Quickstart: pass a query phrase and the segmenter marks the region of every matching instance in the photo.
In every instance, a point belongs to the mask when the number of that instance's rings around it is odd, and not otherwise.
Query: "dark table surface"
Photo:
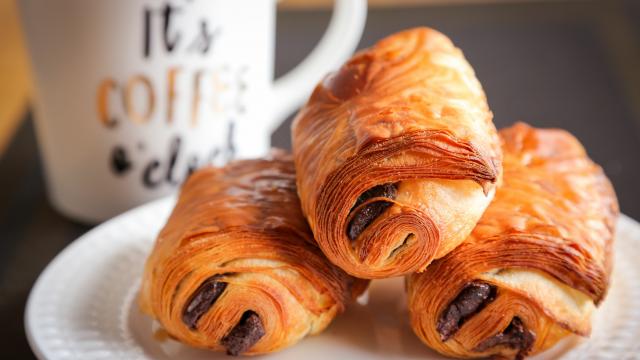
[[[483,84],[499,128],[521,119],[537,126],[565,128],[575,134],[583,143],[594,160],[602,165],[614,184],[624,213],[640,220],[640,1],[581,1],[433,7],[370,10],[366,28],[360,47],[369,46],[377,39],[401,29],[422,25],[434,27],[449,35],[465,53]],[[63,248],[91,228],[67,219],[56,213],[47,202],[31,116],[27,115],[0,161],[0,331],[0,347],[4,359],[28,359],[33,357],[25,338],[23,324],[24,305],[31,287],[48,262]],[[276,73],[282,74],[295,65],[315,44],[326,27],[330,14],[325,11],[306,12],[288,11],[278,13]],[[273,145],[290,147],[288,121],[272,135]]]

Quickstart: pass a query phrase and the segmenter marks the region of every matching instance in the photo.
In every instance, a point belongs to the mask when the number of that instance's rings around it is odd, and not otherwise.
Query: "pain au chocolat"
[[[349,301],[364,290],[367,281],[354,279],[328,261],[317,246],[300,209],[295,187],[295,171],[290,157],[279,155],[274,159],[235,161],[223,168],[207,168],[194,173],[185,184],[171,216],[159,235],[146,264],[139,302],[143,311],[157,319],[171,336],[191,346],[226,352],[232,355],[244,354],[251,355],[273,352],[291,345],[308,335],[322,331]]]
[[[586,335],[590,334],[592,313],[607,291],[611,271],[614,228],[618,212],[617,201],[612,187],[601,168],[591,161],[576,138],[563,130],[539,129],[520,123],[499,133],[503,141],[504,167],[504,183],[468,239],[456,249],[443,258],[433,262],[425,272],[408,277],[407,286],[412,327],[417,335],[428,345],[442,354],[462,358],[488,357],[521,358],[543,351],[570,334]]]
[[[319,245],[330,260],[352,275],[364,278],[384,278],[424,270],[431,261],[447,254],[468,236],[492,198],[501,175],[501,152],[498,138],[482,87],[461,51],[443,34],[429,28],[416,28],[387,37],[370,48],[358,53],[336,72],[329,75],[318,85],[295,119],[292,128],[293,147],[302,207]]]

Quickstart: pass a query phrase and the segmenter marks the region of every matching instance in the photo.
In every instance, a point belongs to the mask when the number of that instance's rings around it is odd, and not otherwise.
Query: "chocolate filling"
[[[228,283],[216,281],[221,277],[217,275],[204,281],[194,293],[183,310],[182,321],[192,330],[196,330],[198,320],[208,311],[224,291]]]
[[[348,236],[353,242],[364,230],[368,226],[389,207],[393,204],[382,200],[380,201],[375,201],[359,209],[353,217],[348,225],[347,230]],[[391,199],[395,199],[397,195],[397,184],[391,183],[376,186],[362,193],[352,208],[352,211],[360,205],[370,199],[378,197],[383,197]]]
[[[531,349],[535,341],[535,336],[531,331],[527,330],[523,323],[518,317],[514,317],[508,327],[502,332],[481,342],[474,350],[480,352],[499,345],[504,345],[512,349],[517,349],[519,350],[516,356],[516,359],[520,360],[524,358]]]
[[[261,338],[265,335],[265,330],[258,314],[250,310],[244,312],[240,320],[236,325],[221,341],[221,343],[227,350],[228,355],[236,356],[248,350]]]
[[[454,299],[440,316],[437,325],[437,330],[440,335],[442,341],[447,341],[452,335],[456,333],[465,321],[477,313],[489,303],[495,299],[496,293],[496,287],[486,283],[480,282],[471,282],[465,286],[455,299]]]

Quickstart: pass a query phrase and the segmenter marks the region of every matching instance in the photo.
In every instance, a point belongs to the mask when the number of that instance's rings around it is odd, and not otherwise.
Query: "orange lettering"
[[[148,122],[150,119],[155,107],[155,96],[152,85],[149,79],[142,75],[136,75],[129,79],[126,86],[124,96],[124,103],[127,114],[131,121],[141,124]],[[133,93],[136,86],[143,86],[146,92],[147,104],[145,112],[138,112],[133,105]]]
[[[116,126],[118,122],[117,118],[110,116],[109,109],[109,91],[118,89],[117,83],[112,78],[107,78],[99,85],[97,95],[97,107],[98,115],[100,120],[106,127],[111,128]]]
[[[167,109],[167,122],[172,124],[174,116],[174,103],[176,96],[176,78],[178,73],[180,69],[177,67],[173,67],[168,70],[167,85],[168,108]]]

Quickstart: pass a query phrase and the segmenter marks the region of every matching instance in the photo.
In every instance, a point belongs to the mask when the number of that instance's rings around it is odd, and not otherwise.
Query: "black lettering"
[[[160,165],[159,161],[154,159],[148,164],[144,170],[143,175],[143,183],[146,187],[150,188],[154,188],[161,184],[162,178],[154,180],[152,177],[154,171],[158,169]]]
[[[187,178],[196,171],[199,167],[199,162],[197,157],[192,155],[188,161],[187,170]]]
[[[235,153],[236,151],[233,138],[234,138],[235,127],[235,123],[236,122],[232,121],[229,124],[228,128],[227,139],[226,160],[227,162],[231,160],[235,157]]]
[[[198,52],[202,54],[207,54],[211,48],[213,42],[215,38],[219,36],[220,28],[217,28],[213,31],[209,31],[208,24],[205,20],[201,20],[199,25],[200,25],[198,33],[195,38],[193,42],[189,45],[189,51]]]
[[[181,144],[181,140],[180,137],[176,137],[171,140],[169,151],[169,161],[167,169],[166,177],[166,181],[171,184],[176,186],[180,182],[174,178],[173,173],[179,153]]]
[[[180,35],[177,31],[171,39],[170,35],[171,20],[172,16],[179,12],[179,9],[170,5],[171,4],[166,4],[163,9],[162,13],[163,19],[163,39],[166,50],[171,53],[177,45],[180,39]]]
[[[152,10],[145,7],[144,10],[144,27],[143,50],[144,58],[148,58],[150,56],[151,38],[151,20]]]
[[[116,175],[120,176],[125,174],[131,169],[132,165],[128,157],[127,152],[125,148],[121,146],[117,146],[112,150],[111,161],[111,169]]]

